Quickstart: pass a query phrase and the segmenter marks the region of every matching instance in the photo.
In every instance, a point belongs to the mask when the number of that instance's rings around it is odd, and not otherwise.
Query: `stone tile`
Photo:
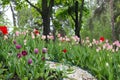
[[[64,65],[60,63],[53,62],[49,61],[46,61],[46,64],[48,64],[50,68],[54,69],[58,69],[65,72],[67,77],[69,78],[65,78],[62,80],[98,80],[91,75],[91,74],[84,70],[78,67],[74,66],[70,66],[70,67],[66,65]],[[73,69],[73,71],[70,71],[73,73],[69,73],[67,70],[69,69]]]

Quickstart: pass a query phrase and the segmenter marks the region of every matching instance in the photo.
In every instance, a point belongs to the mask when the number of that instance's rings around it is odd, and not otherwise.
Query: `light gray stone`
[[[67,78],[62,79],[64,80],[98,80],[96,78],[86,71],[80,68],[75,66],[71,66],[65,65],[61,63],[52,62],[50,61],[46,61],[46,66],[47,64],[50,68],[55,69],[57,69],[61,71],[64,71],[67,77]],[[70,69],[71,69],[71,72],[67,71]]]

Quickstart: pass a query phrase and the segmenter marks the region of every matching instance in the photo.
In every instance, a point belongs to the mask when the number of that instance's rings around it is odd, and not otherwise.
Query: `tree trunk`
[[[79,31],[80,27],[79,29],[78,18],[78,1],[76,1],[75,4],[75,18],[76,16],[75,21],[75,35],[79,37],[80,37],[80,29]]]
[[[45,36],[49,35],[50,31],[50,14],[49,9],[47,5],[47,0],[42,0],[42,12],[43,26],[43,35],[47,35]]]
[[[110,0],[110,7],[111,19],[111,23],[112,33],[112,37],[113,43],[116,39],[115,31],[114,20],[114,15],[113,4],[114,0]]]
[[[120,21],[116,22],[115,30],[116,40],[120,40]]]
[[[82,0],[80,12],[80,14],[79,18],[80,16],[79,21],[79,26],[78,30],[81,31],[82,23],[83,10],[84,6],[84,0]],[[80,44],[82,44],[81,40],[81,36],[79,36],[80,40]],[[80,32],[79,33],[80,35]]]
[[[50,0],[48,3],[48,0],[42,0],[41,6],[42,4],[42,10],[38,7],[37,7],[30,2],[29,0],[24,0],[28,3],[34,8],[42,15],[43,23],[43,35],[45,35],[46,36],[46,40],[47,42],[47,35],[49,35],[50,31],[50,18],[52,10],[52,8],[54,4],[54,0]],[[48,4],[49,2],[49,6]]]
[[[52,8],[54,4],[54,0],[50,0],[49,5],[46,4],[48,3],[47,0],[42,0],[42,12],[43,26],[43,35],[45,35],[46,36],[46,40],[47,42],[47,35],[49,35],[50,31],[50,18],[52,10]]]
[[[49,14],[43,14],[42,18],[43,20],[43,35],[49,35],[50,31],[50,19]]]
[[[16,27],[16,20],[15,15],[12,4],[10,2],[11,13],[12,11],[13,22],[13,26]]]

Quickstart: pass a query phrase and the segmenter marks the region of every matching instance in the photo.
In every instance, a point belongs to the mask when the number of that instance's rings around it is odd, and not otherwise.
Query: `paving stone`
[[[67,77],[67,78],[62,79],[64,80],[98,80],[96,78],[86,71],[78,67],[74,66],[63,65],[62,63],[58,63],[50,61],[46,61],[46,65],[50,65],[48,66],[53,69],[58,69],[65,72]],[[67,71],[70,69],[71,69],[71,72]]]

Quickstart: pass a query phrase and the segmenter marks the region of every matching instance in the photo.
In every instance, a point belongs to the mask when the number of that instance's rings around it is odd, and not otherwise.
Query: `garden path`
[[[59,63],[48,61],[45,63],[48,64],[50,68],[55,69],[62,71],[64,71],[67,77],[62,80],[98,80],[96,78],[91,75],[91,74],[84,70],[78,67],[74,66],[66,65]]]

